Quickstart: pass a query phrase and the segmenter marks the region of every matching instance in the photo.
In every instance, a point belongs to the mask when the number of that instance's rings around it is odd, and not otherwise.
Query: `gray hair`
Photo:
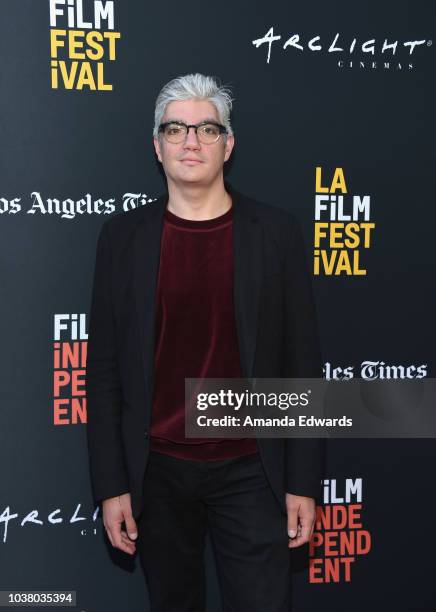
[[[158,139],[158,129],[162,121],[167,106],[170,102],[175,101],[194,99],[206,100],[214,104],[218,114],[220,122],[227,128],[228,135],[233,135],[233,132],[230,121],[230,112],[232,108],[232,93],[230,89],[222,85],[218,82],[217,78],[203,75],[198,73],[181,76],[173,79],[163,86],[157,97],[155,107],[153,136]]]

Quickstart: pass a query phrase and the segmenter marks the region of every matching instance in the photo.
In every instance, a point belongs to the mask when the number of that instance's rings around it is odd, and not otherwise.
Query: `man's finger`
[[[115,545],[115,547],[129,554],[133,554],[135,549],[135,546],[133,542],[128,542],[124,539],[128,537],[125,534],[124,538],[120,530],[114,539]]]
[[[136,539],[138,534],[137,532],[137,528],[136,523],[132,515],[130,514],[127,516],[125,516],[125,520],[126,532],[127,532],[130,539],[134,540]]]
[[[110,527],[106,527],[106,534],[109,539],[109,541],[115,548],[115,540],[114,536]]]
[[[288,534],[291,539],[297,536],[298,522],[298,507],[292,508],[287,508],[287,524]]]
[[[293,539],[289,539],[288,542],[288,548],[296,548],[304,544],[303,540],[302,542],[302,538],[301,536]]]
[[[114,545],[114,543],[112,535],[110,529],[107,527],[105,527],[106,531],[106,533],[110,542],[113,547]]]
[[[133,550],[136,550],[136,543],[130,539],[128,535],[125,531],[121,531],[121,537],[124,543],[130,547],[132,551]]]
[[[123,538],[121,530],[121,524],[117,522],[107,526],[106,530],[110,541],[112,546],[132,555],[135,551],[135,547],[134,542],[127,542],[127,534],[124,534],[126,539]]]
[[[310,538],[311,525],[310,524],[308,525],[302,525],[301,528],[301,538],[303,541],[303,543],[308,542]]]
[[[136,552],[136,548],[134,544],[135,543],[133,543],[127,539],[122,538],[122,540],[123,546],[124,546],[132,553]]]
[[[300,546],[308,542],[309,542],[311,528],[309,524],[305,526],[303,524],[300,528],[300,534],[295,538],[288,541],[288,548],[295,548]]]

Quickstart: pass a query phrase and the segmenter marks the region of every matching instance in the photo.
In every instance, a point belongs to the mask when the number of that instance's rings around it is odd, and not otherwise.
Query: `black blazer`
[[[142,485],[149,452],[149,432],[153,392],[155,295],[164,212],[169,196],[165,194],[155,201],[109,219],[103,224],[98,238],[89,325],[87,364],[87,428],[91,481],[95,503],[127,492],[131,493],[133,515],[137,519],[142,509]],[[301,230],[292,214],[278,207],[261,203],[238,193],[226,182],[226,188],[233,200],[234,306],[243,377],[323,377],[314,305]],[[319,439],[257,439],[260,455],[268,480],[284,512],[286,492],[313,497],[319,495],[323,466],[324,442]]]

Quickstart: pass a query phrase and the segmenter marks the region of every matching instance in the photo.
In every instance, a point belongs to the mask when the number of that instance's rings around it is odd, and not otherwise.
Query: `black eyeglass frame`
[[[198,138],[197,130],[202,126],[207,125],[213,125],[219,128],[219,133],[218,138],[214,141],[210,143],[201,143],[204,144],[213,144],[218,141],[220,136],[224,133],[227,134],[228,132],[226,127],[216,122],[207,120],[201,122],[197,124],[192,124],[188,125],[183,122],[179,121],[170,121],[159,124],[158,132],[163,132],[168,125],[177,125],[182,126],[186,128],[186,133],[185,138],[187,137],[190,128],[194,128],[197,138]],[[179,142],[181,142],[185,139],[183,139]]]

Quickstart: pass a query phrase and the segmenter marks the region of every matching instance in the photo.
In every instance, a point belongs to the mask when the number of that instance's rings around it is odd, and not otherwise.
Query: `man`
[[[313,303],[300,229],[290,212],[246,198],[223,180],[223,165],[231,156],[235,140],[230,122],[231,93],[212,78],[193,73],[167,82],[155,101],[154,147],[167,179],[168,193],[150,204],[108,220],[103,225],[98,242],[90,318],[87,367],[88,443],[94,500],[102,502],[104,527],[112,545],[131,555],[138,549],[148,585],[152,610],[162,612],[204,610],[205,593],[203,551],[207,527],[211,536],[225,610],[277,612],[290,609],[289,550],[310,541],[315,519],[315,502],[322,474],[323,441],[315,439],[189,439],[184,436],[184,378],[318,377],[322,375]]]

